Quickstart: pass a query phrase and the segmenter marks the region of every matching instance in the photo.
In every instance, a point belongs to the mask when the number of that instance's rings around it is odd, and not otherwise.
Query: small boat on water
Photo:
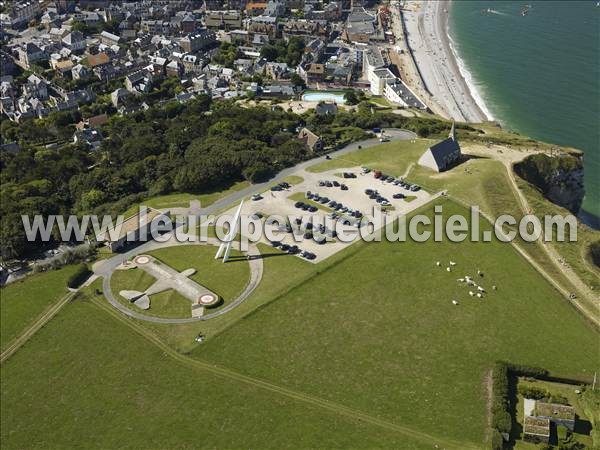
[[[521,10],[521,14],[522,16],[526,16],[528,13],[531,8],[532,10],[532,5],[530,4],[526,5],[525,4]]]

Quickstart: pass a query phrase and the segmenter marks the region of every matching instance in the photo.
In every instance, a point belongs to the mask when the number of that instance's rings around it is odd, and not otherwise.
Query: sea
[[[580,215],[581,220],[597,228],[600,221],[600,4],[596,1],[481,1],[453,0],[449,9],[449,32],[451,43],[457,54],[459,65],[464,72],[475,98],[486,112],[503,127],[543,141],[577,148],[584,151],[585,188],[586,194]]]

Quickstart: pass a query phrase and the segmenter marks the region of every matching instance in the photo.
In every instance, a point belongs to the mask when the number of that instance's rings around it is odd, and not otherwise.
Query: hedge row
[[[492,402],[491,406],[492,422],[492,450],[501,450],[504,444],[502,437],[503,434],[510,435],[512,428],[512,418],[510,412],[510,402],[511,398],[510,387],[511,378],[516,376],[539,377],[544,377],[548,376],[548,371],[541,368],[522,365],[512,364],[500,361],[495,364],[492,373]]]
[[[82,263],[77,268],[75,272],[71,275],[67,281],[67,286],[70,288],[76,288],[80,286],[89,276],[92,272],[88,269],[87,265]]]
[[[551,403],[562,404],[568,404],[568,399],[560,394],[553,394],[545,389],[537,387],[531,386],[523,386],[519,385],[518,391],[524,398],[528,398],[538,400],[543,400]]]

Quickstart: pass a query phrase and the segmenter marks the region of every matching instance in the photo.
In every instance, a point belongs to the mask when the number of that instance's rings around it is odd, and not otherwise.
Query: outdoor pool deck
[[[306,91],[302,96],[302,101],[318,102],[325,101],[334,102],[340,104],[345,104],[344,92],[340,91]]]

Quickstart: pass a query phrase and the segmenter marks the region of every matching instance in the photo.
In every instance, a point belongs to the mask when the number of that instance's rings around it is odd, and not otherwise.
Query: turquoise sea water
[[[576,147],[584,151],[586,194],[583,208],[586,212],[600,218],[600,6],[596,6],[596,1],[475,1],[453,0],[450,10],[450,35],[461,60],[471,74],[476,88],[494,119],[504,127],[543,141]],[[520,13],[526,4],[532,7],[524,17]],[[492,12],[482,12],[490,7]]]

